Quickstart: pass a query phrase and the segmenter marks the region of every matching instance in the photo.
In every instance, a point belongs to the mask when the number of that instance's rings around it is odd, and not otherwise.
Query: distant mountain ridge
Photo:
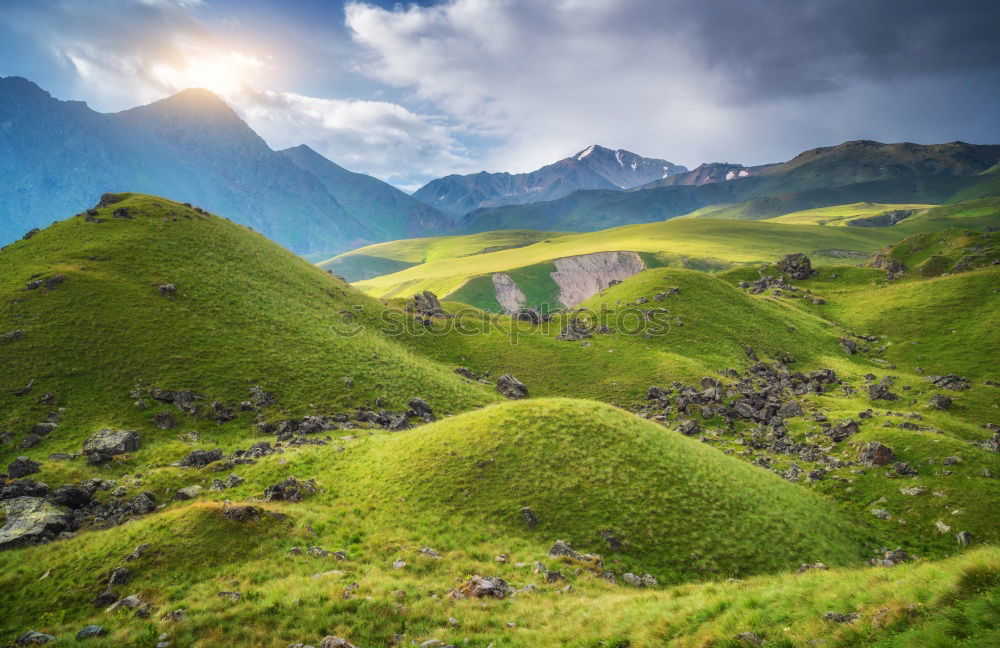
[[[646,158],[622,149],[613,150],[597,145],[592,145],[574,155],[531,172],[515,174],[482,172],[468,175],[451,175],[431,181],[413,194],[414,198],[450,214],[460,216],[478,208],[518,204],[525,204],[555,200],[582,189],[627,190],[687,171],[685,167],[660,159]]]
[[[685,215],[711,205],[728,205],[745,218],[767,218],[812,208],[857,202],[938,204],[956,200],[972,187],[986,187],[983,173],[1000,161],[1000,145],[977,145],[961,142],[933,145],[902,143],[887,144],[863,140],[805,151],[787,162],[749,167],[723,163],[705,164],[685,174],[677,174],[625,191],[580,191],[551,202],[478,209],[462,218],[465,232],[531,228],[561,231],[591,231],[621,225],[653,222]]]
[[[82,102],[57,100],[33,83],[18,77],[0,78],[0,197],[5,213],[0,222],[0,242],[13,241],[29,229],[50,223],[91,205],[106,191],[148,192],[190,202],[251,227],[297,253],[341,251],[364,244],[422,234],[443,233],[454,225],[451,218],[375,178],[349,172],[314,152],[274,152],[226,103],[208,90],[190,89],[159,101],[114,114],[97,113]]]

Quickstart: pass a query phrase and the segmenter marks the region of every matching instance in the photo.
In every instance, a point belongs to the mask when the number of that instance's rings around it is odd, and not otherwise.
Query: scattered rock
[[[558,539],[549,551],[549,556],[553,558],[565,557],[592,567],[603,567],[603,562],[602,557],[597,554],[586,554],[575,551],[567,542]]]
[[[198,485],[194,485],[186,487],[177,490],[174,497],[175,500],[188,500],[195,499],[200,494],[202,487]]]
[[[496,577],[485,577],[477,575],[473,575],[459,588],[451,593],[454,598],[489,598],[502,599],[515,590],[504,580]]]
[[[510,374],[503,374],[498,380],[496,385],[499,392],[510,399],[521,399],[527,397],[528,393],[527,387],[515,377]]]
[[[284,481],[268,486],[264,492],[264,501],[284,501],[297,502],[306,497],[315,493],[316,489],[315,484],[315,480],[299,480],[294,477],[288,477]]]
[[[131,578],[131,572],[128,568],[122,567],[116,567],[110,574],[107,584],[108,586],[123,585],[127,584]]]
[[[152,545],[148,543],[144,543],[137,546],[131,553],[126,556],[125,561],[131,561],[138,560],[141,556],[148,552],[152,549]]]
[[[431,408],[425,401],[418,397],[414,397],[408,402],[409,410],[408,415],[421,418],[426,422],[431,422],[435,421],[435,417]]]
[[[16,329],[14,330],[5,332],[0,334],[0,341],[11,341],[16,340],[22,338],[25,334],[25,329]]]
[[[952,399],[944,394],[937,393],[933,395],[929,401],[928,405],[933,408],[941,410],[946,410],[950,408],[952,404]]]
[[[413,299],[408,303],[406,307],[408,311],[415,312],[426,317],[444,316],[445,313],[436,295],[428,290],[413,296]]]
[[[956,536],[957,541],[960,545],[967,546],[972,543],[972,538],[971,534],[967,531],[964,530],[959,532]]]
[[[91,638],[103,636],[107,634],[107,630],[100,626],[94,625],[89,625],[81,629],[76,636],[77,641]]]
[[[104,428],[93,435],[84,443],[83,451],[87,458],[88,463],[97,464],[104,463],[110,460],[113,456],[136,451],[140,448],[140,438],[138,432],[130,430],[113,430],[109,428]]]
[[[888,447],[876,441],[872,441],[863,445],[859,453],[858,460],[862,463],[873,466],[882,466],[893,462],[896,458],[892,450]]]
[[[797,573],[803,573],[809,571],[815,570],[824,571],[828,570],[828,566],[823,563],[819,562],[812,564],[803,564],[797,569]]]
[[[884,380],[881,382],[871,384],[866,387],[870,400],[898,400],[899,396],[891,392],[889,388],[889,383]]]
[[[168,411],[163,411],[154,415],[154,423],[157,428],[165,430],[169,430],[174,428],[176,424],[172,413]]]
[[[908,554],[903,550],[898,548],[894,550],[886,549],[882,551],[882,557],[878,558],[873,558],[868,561],[868,566],[892,567],[903,563],[909,560]]]
[[[146,603],[139,594],[133,594],[122,599],[114,603],[107,608],[105,612],[114,612],[120,609],[138,610],[146,608]]]
[[[970,385],[970,381],[966,378],[953,374],[948,374],[941,376],[929,376],[927,379],[936,386],[945,389],[957,391],[968,389]]]
[[[48,542],[56,538],[60,533],[72,531],[74,522],[69,512],[39,497],[23,496],[0,501],[0,508],[4,511],[6,518],[5,524],[0,529],[0,550],[40,543]]]
[[[841,348],[849,355],[855,355],[858,351],[858,344],[854,339],[845,337],[841,337],[838,341]]]
[[[52,635],[38,632],[30,629],[29,631],[19,636],[15,641],[15,646],[43,645],[56,640],[56,638]]]
[[[263,510],[257,507],[246,505],[226,505],[223,509],[223,516],[231,520],[238,522],[245,522],[258,519],[262,516]]]
[[[7,468],[7,474],[9,478],[15,479],[39,472],[41,463],[32,460],[25,456],[19,456],[10,463]]]
[[[211,450],[197,450],[193,451],[176,463],[175,465],[182,467],[202,467],[219,460],[223,459],[224,455],[221,449],[216,448]]]
[[[357,648],[353,644],[342,638],[334,636],[326,636],[321,641],[318,648]]]
[[[852,419],[846,419],[831,427],[827,433],[833,441],[840,442],[859,432],[859,425]]]
[[[786,255],[776,263],[777,269],[781,272],[788,275],[792,279],[800,280],[807,279],[816,272],[812,269],[810,259],[804,254],[796,253]]]
[[[144,492],[136,495],[131,498],[126,505],[126,509],[133,515],[143,515],[151,513],[156,509],[155,498],[153,494],[149,492]]]
[[[537,516],[534,512],[530,507],[523,507],[519,510],[528,529],[533,529],[537,526],[538,522]]]
[[[838,612],[828,611],[823,616],[823,620],[834,623],[852,623],[861,617],[860,613],[855,613],[843,614]]]

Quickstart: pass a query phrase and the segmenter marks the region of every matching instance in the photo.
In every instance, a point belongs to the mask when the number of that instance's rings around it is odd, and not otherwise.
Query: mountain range
[[[661,159],[646,158],[621,149],[613,150],[597,145],[592,145],[574,155],[528,173],[480,173],[465,175],[450,175],[430,182],[413,194],[415,198],[450,214],[459,216],[479,208],[534,203],[559,199],[579,190],[613,190],[618,191],[635,188],[660,179],[665,179],[687,172],[687,168]]]
[[[703,164],[692,170],[670,162],[595,145],[529,173],[486,173],[447,176],[430,182],[411,196],[376,178],[347,170],[304,145],[275,152],[223,100],[207,90],[191,89],[159,101],[114,114],[97,113],[82,102],[57,100],[26,78],[0,78],[0,202],[6,211],[0,222],[0,244],[93,203],[101,193],[127,190],[159,194],[197,205],[251,227],[298,254],[336,253],[374,243],[417,237],[511,229],[593,231],[620,225],[655,222],[685,215],[759,219],[773,217],[809,209],[862,202],[893,204],[940,204],[964,197],[997,195],[995,166],[1000,162],[1000,147],[956,142],[934,145],[856,141],[806,151],[785,162],[753,166],[720,162]]]
[[[0,223],[0,241],[9,242],[31,228],[40,227],[94,202],[103,192],[129,189],[166,195],[228,216],[259,231],[297,253],[348,249],[365,243],[444,232],[452,226],[452,218],[377,179],[347,171],[304,146],[274,152],[226,103],[207,90],[188,90],[154,103],[111,115],[95,112],[82,102],[57,100],[25,78],[0,78],[0,197],[7,213]]]
[[[720,163],[703,165],[687,173],[673,175],[627,191],[590,190],[576,192],[550,202],[477,209],[463,216],[463,229],[468,232],[526,228],[568,231],[588,231],[628,224],[655,222],[689,214],[710,206],[735,218],[769,218],[806,209],[860,202],[891,203],[944,203],[956,199],[974,187],[990,182],[988,171],[1000,161],[1000,146],[956,142],[934,145],[906,143],[887,144],[861,140],[807,151],[786,162],[750,167]]]

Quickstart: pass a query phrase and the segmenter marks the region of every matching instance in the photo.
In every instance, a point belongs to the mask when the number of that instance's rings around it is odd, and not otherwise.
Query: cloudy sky
[[[110,112],[153,101],[188,87],[205,87],[225,98],[274,149],[306,143],[346,167],[381,177],[409,190],[447,173],[531,170],[597,143],[694,167],[704,161],[760,163],[786,159],[805,149],[861,138],[888,141],[1000,143],[1000,3],[994,0],[451,0],[414,2],[311,0],[0,0],[0,76],[26,76],[58,98],[85,100],[93,109]]]

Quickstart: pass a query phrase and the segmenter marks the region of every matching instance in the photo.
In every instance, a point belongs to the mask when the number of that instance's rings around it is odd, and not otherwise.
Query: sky
[[[148,103],[190,87],[204,87],[223,97],[275,150],[305,143],[345,167],[379,177],[409,191],[449,173],[532,170],[597,144],[694,167],[703,162],[764,163],[785,160],[806,149],[857,139],[887,141],[1000,143],[1000,2],[993,0],[449,0],[414,2],[309,0],[0,0],[0,76],[24,76],[60,99],[84,100],[97,111],[113,112]]]

